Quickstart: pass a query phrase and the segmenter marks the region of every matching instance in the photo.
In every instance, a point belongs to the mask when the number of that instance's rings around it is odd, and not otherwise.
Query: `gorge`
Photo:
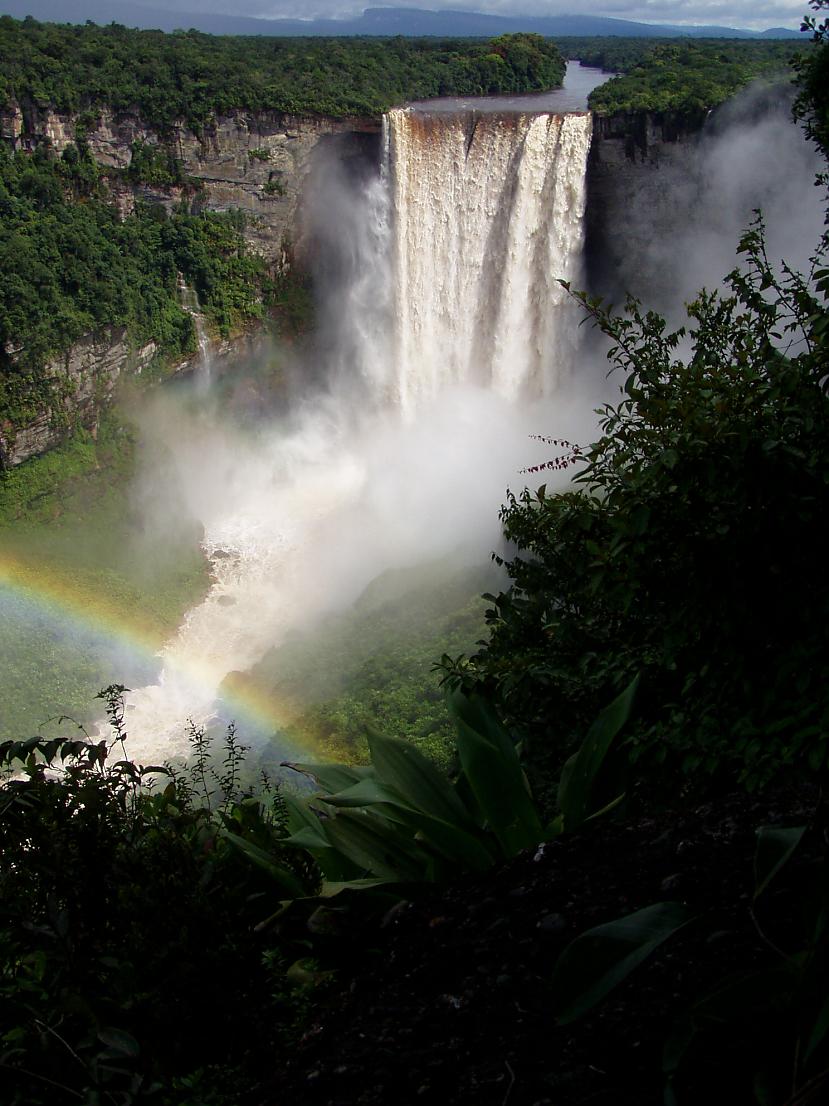
[[[784,87],[749,82],[777,72],[785,44],[587,42],[584,55],[623,74],[574,103],[572,90],[521,96],[558,85],[568,48],[525,35],[484,42],[248,40],[0,19],[0,95],[8,112],[0,166],[0,1101],[16,1106],[79,1102],[128,1106],[618,1106],[817,1102],[829,1086],[829,791],[829,592],[822,535],[829,506],[828,283],[825,174],[829,20],[800,60],[799,127]]]
[[[159,682],[127,697],[132,754],[147,761],[186,749],[186,720],[204,726],[211,720],[221,683],[231,672],[246,672],[266,651],[303,626],[354,601],[373,578],[401,564],[450,556],[461,546],[497,543],[495,519],[502,480],[530,452],[525,440],[552,405],[573,412],[572,376],[578,318],[555,277],[578,279],[582,260],[585,176],[590,130],[589,114],[432,112],[397,110],[385,117],[382,163],[366,177],[349,183],[328,160],[318,161],[307,183],[306,236],[321,247],[320,327],[331,343],[319,393],[305,394],[285,425],[260,427],[250,439],[230,423],[210,429],[211,457],[203,458],[203,429],[189,438],[178,416],[169,449],[202,525],[214,583],[204,602],[190,612],[177,636],[165,649]],[[331,278],[331,255],[339,253],[350,258]],[[222,711],[228,719],[239,706],[231,700]],[[482,417],[491,425],[491,435],[478,433]]]
[[[398,565],[450,556],[465,541],[479,559],[499,544],[497,510],[506,483],[542,453],[527,440],[532,432],[590,441],[603,386],[600,354],[579,353],[580,315],[557,281],[600,284],[601,259],[631,248],[635,232],[669,247],[681,229],[671,225],[670,200],[658,215],[645,181],[658,193],[668,165],[705,162],[700,135],[651,127],[644,141],[633,141],[629,125],[601,120],[591,148],[591,117],[583,112],[555,113],[555,96],[531,112],[521,99],[484,112],[468,103],[392,111],[380,123],[237,115],[220,119],[199,139],[181,128],[172,140],[188,174],[199,177],[208,208],[245,207],[248,242],[274,263],[308,267],[317,287],[317,335],[311,352],[294,372],[303,383],[290,407],[252,426],[229,419],[218,394],[203,396],[195,412],[185,389],[159,400],[143,420],[154,448],[170,460],[166,474],[141,479],[139,501],[156,544],[169,521],[152,481],[161,478],[202,534],[213,583],[203,602],[192,609],[158,662],[141,649],[119,648],[98,685],[113,681],[135,686],[127,711],[132,751],[145,761],[187,751],[187,719],[199,725],[246,717],[244,728],[261,740],[279,730],[286,715],[282,698],[257,681],[247,699],[222,686],[227,677],[250,670],[273,646],[354,602],[374,578]],[[135,119],[101,116],[87,139],[101,164],[124,164],[135,141],[153,138]],[[71,118],[20,114],[5,124],[12,143],[25,146],[45,134],[59,151],[72,140]],[[801,161],[792,211],[802,211],[814,163],[791,123],[777,126]],[[138,185],[135,197],[175,205],[180,192]],[[604,78],[571,65],[568,79],[595,84]],[[751,211],[745,202],[730,218],[734,237]],[[43,448],[35,428],[17,440]],[[779,186],[776,178],[759,184],[766,197]],[[101,381],[105,357],[86,376]],[[265,185],[277,175],[281,191],[267,194]]]

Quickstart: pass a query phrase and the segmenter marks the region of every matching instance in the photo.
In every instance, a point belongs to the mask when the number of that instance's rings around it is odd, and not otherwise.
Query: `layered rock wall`
[[[704,118],[682,119],[633,113],[594,118],[594,133],[588,166],[586,247],[588,263],[588,283],[592,293],[604,296],[618,295],[621,289],[641,297],[658,299],[668,275],[656,271],[653,241],[674,234],[677,215],[667,181],[678,174],[690,179],[694,172]]]
[[[52,408],[44,410],[24,428],[13,429],[0,423],[0,465],[15,466],[54,447],[75,428],[80,426],[95,432],[103,409],[112,398],[119,380],[124,375],[138,376],[157,367],[158,348],[152,341],[138,348],[130,347],[124,327],[111,327],[83,338],[71,346],[64,354],[48,363],[45,370],[54,383],[58,400]],[[265,339],[263,331],[250,331],[238,337],[217,342],[210,352],[213,365],[240,354],[252,354]],[[201,352],[162,366],[162,376],[199,371]]]
[[[0,424],[0,460],[5,465],[16,465],[51,448],[72,428],[78,424],[94,430],[102,407],[111,396],[119,377],[127,370],[139,375],[153,360],[157,352],[154,341],[138,349],[131,349],[127,342],[125,328],[108,328],[75,343],[60,357],[48,363],[45,371],[54,382],[56,394],[60,397],[54,407],[41,411],[35,419],[24,427],[16,430]]]
[[[303,186],[319,147],[336,135],[358,135],[358,148],[368,134],[380,134],[380,120],[338,119],[288,116],[284,114],[235,112],[218,118],[198,133],[181,123],[173,126],[163,137],[145,125],[136,111],[117,114],[102,110],[90,127],[88,117],[83,120],[83,135],[96,161],[105,169],[127,170],[135,142],[164,145],[181,163],[185,174],[197,183],[193,209],[221,212],[240,208],[247,216],[245,235],[249,247],[265,259],[275,272],[284,271],[292,264],[301,235]],[[129,349],[122,330],[110,328],[86,337],[45,368],[62,398],[58,409],[44,409],[31,424],[14,432],[0,426],[0,462],[13,466],[52,447],[73,424],[94,428],[102,406],[110,399],[117,379],[125,372],[140,373],[157,355],[153,343],[137,351]],[[79,121],[77,116],[16,104],[0,111],[0,137],[14,150],[30,150],[47,141],[59,155],[75,140]],[[170,210],[182,199],[181,187],[151,187],[113,173],[109,185],[122,216],[131,212],[137,199],[161,204]],[[187,367],[190,361],[183,361],[167,370],[175,372]]]
[[[181,163],[185,173],[200,183],[195,209],[218,211],[241,209],[248,217],[246,235],[249,245],[277,269],[284,268],[300,233],[302,188],[319,142],[334,134],[380,132],[380,119],[340,119],[293,116],[275,112],[250,113],[240,111],[218,117],[199,133],[178,122],[162,137],[143,122],[137,112],[115,113],[102,110],[91,127],[84,119],[84,136],[94,157],[103,168],[126,169],[130,164],[134,142],[162,143]],[[0,136],[16,149],[30,149],[47,140],[59,154],[74,141],[78,122],[77,116],[39,109],[31,105],[14,105],[0,113]],[[152,187],[115,180],[112,187],[122,211],[128,212],[136,196],[172,208],[181,198],[181,189]]]

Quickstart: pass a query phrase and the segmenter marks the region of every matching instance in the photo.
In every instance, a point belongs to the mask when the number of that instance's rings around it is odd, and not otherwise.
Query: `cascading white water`
[[[197,368],[199,375],[200,381],[205,387],[209,386],[212,374],[212,359],[210,343],[207,333],[204,314],[195,289],[188,285],[182,274],[179,274],[178,283],[179,299],[183,308],[190,314],[193,320],[198,348]]]
[[[331,174],[320,184],[319,210],[339,254],[326,315],[333,338],[326,366],[332,393],[289,437],[274,435],[249,447],[213,432],[187,439],[178,426],[168,442],[205,530],[204,549],[212,564],[214,586],[164,650],[164,669],[157,685],[131,693],[127,717],[132,755],[143,761],[186,752],[185,720],[204,724],[211,718],[222,681],[233,671],[246,671],[306,616],[309,605],[322,609],[349,586],[353,595],[394,558],[430,548],[418,519],[434,505],[458,520],[445,553],[464,537],[465,504],[476,496],[465,487],[443,501],[444,465],[462,474],[470,456],[452,454],[469,427],[486,439],[490,413],[466,392],[440,429],[437,444],[416,439],[418,412],[434,426],[441,418],[429,404],[454,386],[472,387],[506,401],[550,394],[569,365],[576,323],[557,278],[578,279],[582,245],[586,162],[591,132],[591,116],[525,113],[432,115],[401,109],[385,117],[383,170],[348,199],[348,219],[336,207]],[[483,512],[495,521],[503,476],[521,465],[499,457],[495,491],[487,487]],[[355,566],[345,586],[338,557],[348,545]],[[397,464],[393,481],[386,478],[391,463]],[[389,536],[402,525],[406,539]]]
[[[428,114],[405,109],[389,112],[395,302],[393,369],[397,400],[406,413],[450,383],[476,382],[508,397],[550,392],[569,366],[573,347],[574,312],[558,280],[579,278],[586,194],[585,181],[592,122],[590,114]]]

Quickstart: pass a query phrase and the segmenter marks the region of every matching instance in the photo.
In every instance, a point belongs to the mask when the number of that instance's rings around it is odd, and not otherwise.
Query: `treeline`
[[[685,40],[609,39],[564,39],[559,44],[567,58],[577,57],[585,64],[620,74],[592,92],[588,98],[591,109],[601,114],[633,111],[695,113],[709,110],[723,102],[753,80],[791,75],[797,59],[807,53],[812,47],[789,41]]]
[[[564,63],[555,44],[535,34],[505,35],[488,42],[429,39],[319,39],[219,37],[192,31],[171,34],[113,26],[46,24],[0,16],[0,100],[77,113],[107,106],[118,112],[137,107],[146,122],[160,129],[182,119],[196,128],[215,115],[237,109],[333,115],[375,114],[403,101],[455,94],[520,93],[558,87],[564,75]]]
[[[122,219],[93,158],[82,145],[70,145],[58,159],[49,147],[13,155],[0,145],[0,421],[17,428],[54,400],[55,381],[43,371],[47,362],[85,334],[105,326],[123,326],[134,343],[154,340],[164,354],[186,354],[194,348],[193,320],[178,302],[177,277],[180,272],[197,292],[208,319],[219,333],[227,334],[239,321],[262,314],[261,295],[268,290],[265,262],[246,253],[239,214],[190,214],[185,204],[171,216],[159,205],[137,204],[134,212]]]

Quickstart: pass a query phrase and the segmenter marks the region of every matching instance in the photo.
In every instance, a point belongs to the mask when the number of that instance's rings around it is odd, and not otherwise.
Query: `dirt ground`
[[[805,823],[814,798],[791,790],[757,800],[740,793],[625,823],[605,821],[584,832],[552,843],[482,876],[427,891],[395,907],[378,922],[356,922],[346,914],[332,948],[345,949],[332,981],[315,992],[309,1024],[287,1070],[279,1072],[270,1101],[300,1106],[468,1106],[656,1106],[663,1102],[662,1052],[666,1039],[695,998],[735,972],[756,967],[770,951],[750,916],[756,826]],[[574,1024],[558,1028],[553,1016],[552,970],[563,947],[584,930],[653,903],[671,900],[688,904],[697,916],[595,1010]],[[747,1089],[723,1073],[723,1048],[740,1072],[739,1057],[758,1047],[749,1030],[736,1029],[717,1047],[692,1060],[676,1089],[679,1104],[755,1102]],[[764,903],[772,932],[786,933],[793,907],[783,886]]]

